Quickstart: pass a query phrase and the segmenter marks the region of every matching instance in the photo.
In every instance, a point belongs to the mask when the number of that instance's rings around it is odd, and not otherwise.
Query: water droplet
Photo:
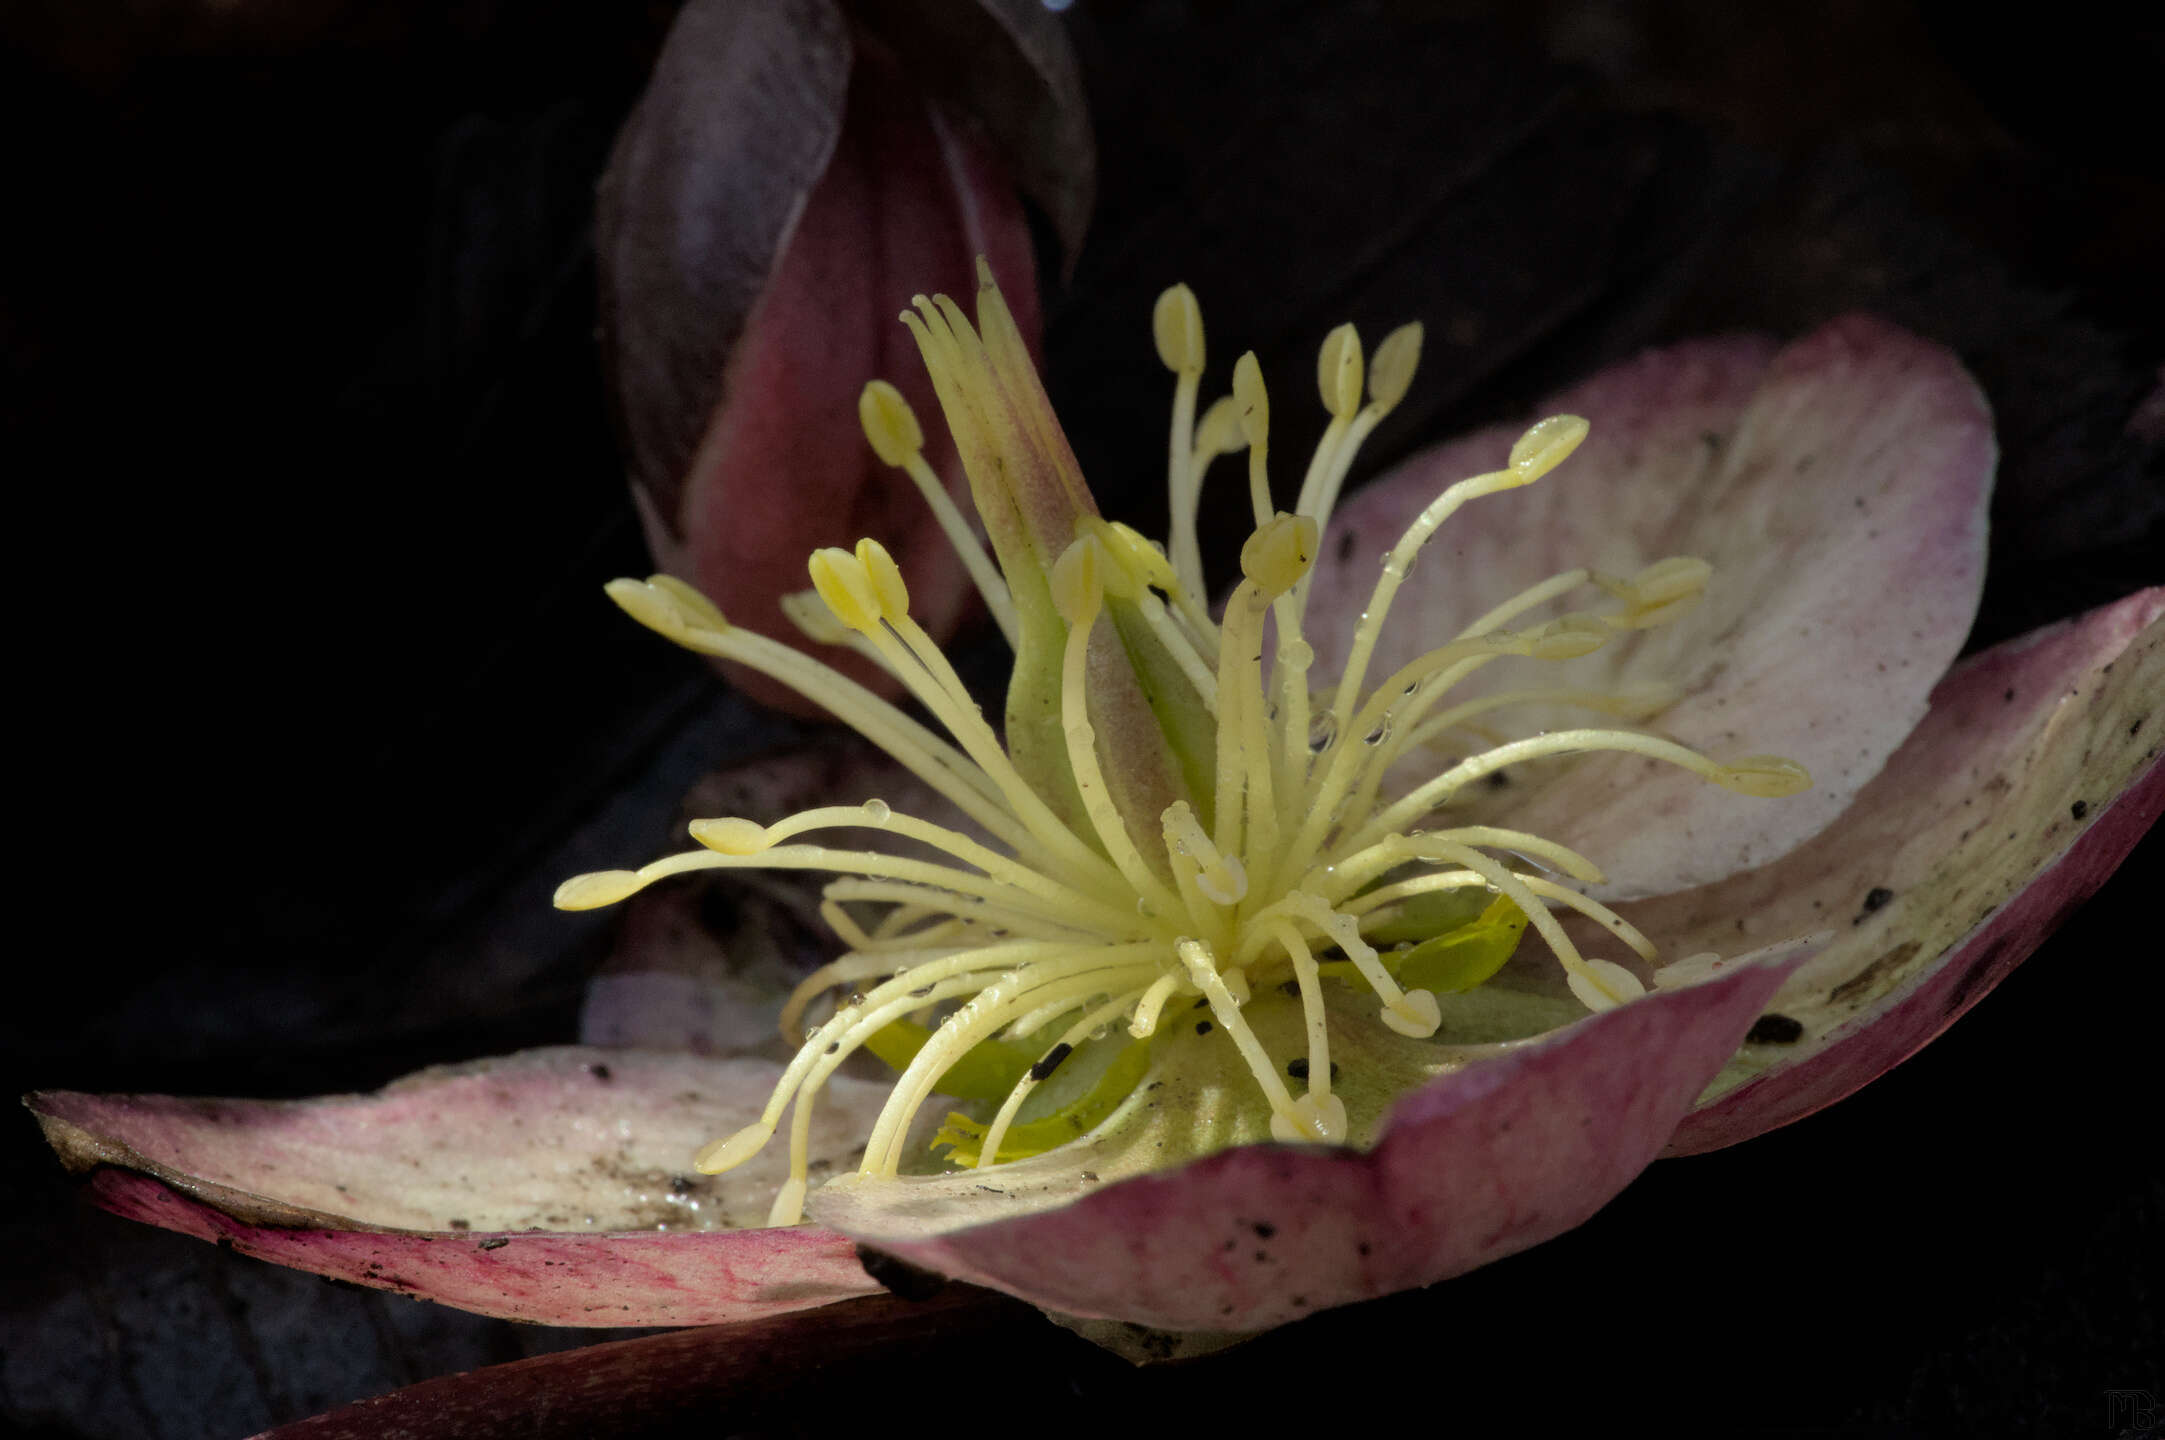
[[[1136,903],[1136,910],[1138,915],[1146,919],[1155,919],[1155,912],[1146,899],[1138,896]]]
[[[874,798],[865,801],[862,808],[867,818],[876,824],[883,825],[887,824],[892,815],[891,807],[883,800]]]
[[[1552,877],[1558,876],[1561,872],[1539,857],[1516,850],[1508,850],[1504,852],[1511,856],[1513,860],[1544,875]]]
[[[1312,754],[1320,754],[1330,749],[1336,740],[1337,732],[1336,722],[1333,716],[1326,714],[1317,719],[1311,727],[1309,738],[1309,747]]]

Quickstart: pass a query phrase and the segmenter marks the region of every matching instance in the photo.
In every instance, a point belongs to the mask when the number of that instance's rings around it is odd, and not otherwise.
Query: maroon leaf
[[[829,1378],[876,1353],[890,1364],[916,1351],[951,1347],[1014,1325],[1026,1313],[982,1291],[952,1287],[919,1304],[884,1296],[858,1299],[813,1315],[784,1316],[615,1342],[439,1378],[269,1431],[257,1440],[451,1440],[572,1440],[677,1422],[693,1427],[722,1415],[741,1416],[745,1404],[788,1394],[791,1384],[817,1375]]]

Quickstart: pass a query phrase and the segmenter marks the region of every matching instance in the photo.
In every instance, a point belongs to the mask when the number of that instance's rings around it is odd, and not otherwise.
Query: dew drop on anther
[[[1335,741],[1337,733],[1336,721],[1331,715],[1325,714],[1316,720],[1311,728],[1309,736],[1309,746],[1311,753],[1320,754],[1331,748]]]
[[[887,824],[892,815],[891,807],[883,800],[875,798],[865,801],[862,807],[866,817],[876,824],[883,825]]]

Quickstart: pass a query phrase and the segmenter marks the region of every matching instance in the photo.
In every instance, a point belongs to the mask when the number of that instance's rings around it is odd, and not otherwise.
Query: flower
[[[1608,905],[1486,856],[1492,845],[1571,870],[1578,848],[1524,834],[1417,838],[1387,859],[1442,860],[1500,896],[1387,961],[1364,919],[1420,893],[1380,868],[1309,906],[1274,848],[1222,841],[1218,813],[1174,825],[1158,887],[1233,912],[1231,935],[1176,935],[1170,963],[1060,976],[1072,993],[1023,997],[1014,952],[953,998],[994,993],[983,1019],[915,1038],[880,1017],[876,987],[793,1063],[808,1075],[833,1043],[918,1042],[897,1092],[833,1079],[822,1118],[774,1154],[776,1070],[757,1062],[565,1050],[425,1074],[375,1097],[284,1105],[47,1095],[34,1101],[56,1145],[114,1208],[326,1272],[532,1319],[668,1323],[739,1319],[813,1305],[871,1289],[847,1239],[1062,1311],[1178,1330],[1247,1329],[1457,1272],[1576,1224],[1661,1151],[1725,1144],[1835,1100],[1914,1049],[1994,984],[2135,843],[2163,799],[2154,724],[2164,595],[2153,591],[1974,659],[1937,683],[1974,601],[1990,434],[1973,390],[1942,353],[1876,323],[1848,320],[1785,350],[1712,341],[1646,357],[1567,397],[1596,422],[1584,456],[1600,478],[1672,486],[1649,515],[1623,485],[1553,504],[1543,545],[1586,533],[1629,550],[1644,536],[1599,525],[1604,504],[1645,530],[1727,528],[1768,552],[1733,610],[1669,608],[1707,584],[1693,567],[1638,567],[1604,615],[1520,627],[1499,650],[1578,645],[1617,668],[1575,704],[1640,684],[1631,666],[1676,659],[1633,639],[1708,624],[1728,638],[1663,717],[1677,731],[1746,709],[1798,731],[1831,813],[1740,835],[1638,777],[1581,766],[1542,778],[1543,745],[1510,750],[1510,784],[1484,796],[1594,831],[1669,821],[1609,872],[1654,899]],[[1088,648],[1115,600],[1141,616],[1115,661],[1157,638],[1180,676],[1217,681],[1218,750],[1324,772],[1374,731],[1343,722],[1317,755],[1283,685],[1275,718],[1252,657],[1263,609],[1308,584],[1309,617],[1323,612],[1356,559],[1295,518],[1261,517],[1212,673],[1181,667],[1173,639],[1209,635],[1179,544],[1161,561],[1077,497],[991,293],[976,328],[929,301],[918,318],[969,431],[1002,417],[1028,444],[993,510],[1023,699],[1058,697],[1058,744],[998,746],[908,630],[907,594],[875,545],[820,556],[814,578],[835,617],[931,694],[1008,811],[950,762],[919,778],[1074,865],[1051,874],[972,867],[1019,890],[1053,886],[1052,923],[1079,917],[1066,888],[1154,898],[1113,856],[1136,812],[1087,745],[1070,679],[1120,686],[1160,670],[1095,661]],[[1141,1080],[1079,1086],[1049,1116],[1107,1099],[1113,1112],[1090,1136],[989,1171],[902,1177],[910,1115],[937,1065],[960,1058],[1019,1088],[981,1037],[1021,1019],[1076,1032],[1025,1061],[1056,1085],[1108,1019],[1148,1030],[1158,1048]],[[682,641],[737,650],[835,694],[912,756],[945,758],[914,721],[732,631],[694,592],[664,580],[612,587],[625,608]],[[1598,967],[1551,927],[1560,987],[1531,964],[1496,972],[1499,931],[1544,920],[1549,902],[1584,909],[1613,936],[1662,935],[1675,953],[1748,949],[1747,957],[1666,965],[1641,999],[1638,972]],[[607,900],[668,870],[796,861],[780,843],[800,821],[703,825],[705,852],[568,886],[571,903]],[[1501,564],[1543,562],[1474,533],[1448,566],[1385,562],[1402,604]],[[1073,850],[1019,816],[1060,761],[1104,853]],[[1182,707],[1142,704],[1115,750],[1123,764],[1180,771]],[[1585,435],[1571,424],[1537,426],[1508,467],[1456,493],[1523,487]],[[1201,324],[1178,289],[1160,308],[1162,346],[1192,407]],[[1347,506],[1354,535],[1432,484],[1447,448]],[[1322,388],[1349,441],[1362,416],[1344,331],[1323,348]],[[841,891],[835,912],[864,959],[844,984],[888,974],[898,936],[838,909],[870,890]],[[751,1122],[706,1155],[720,1179],[672,1184],[673,1164],[727,1111]],[[926,837],[972,863],[958,836],[861,805],[811,817]],[[1795,783],[1788,764],[1717,765],[1664,745],[1655,750],[1746,789]],[[1240,905],[1290,904],[1277,957],[1244,948]],[[866,404],[874,444],[909,467],[909,425],[879,390]],[[1283,795],[1274,765],[1225,763],[1211,797]],[[808,1189],[812,1172],[860,1146],[869,1120],[871,1178]],[[697,1231],[680,1221],[788,1216],[807,1196],[818,1226]],[[1003,1154],[998,1114],[945,1128],[951,1150]],[[1251,369],[1236,400],[1253,461],[1269,438]],[[959,882],[863,857],[871,886]],[[937,923],[1023,934],[1027,908],[999,893],[1008,915]],[[1622,407],[1638,425],[1601,454],[1604,418]],[[1106,1077],[1135,1052],[1116,1034],[1097,1044]],[[1323,942],[1338,945],[1359,987],[1322,972]],[[1279,654],[1320,630],[1291,607]],[[1838,935],[1816,950],[1782,942],[1833,920]],[[1277,1078],[1281,1056],[1307,1060],[1301,1093]],[[1386,658],[1379,615],[1350,644]],[[1294,845],[1311,819],[1302,807],[1276,833]]]
[[[1613,960],[1585,957],[1551,910],[1586,915],[1651,965],[1658,952],[1639,930],[1578,888],[1608,878],[1579,851],[1501,824],[1418,828],[1452,799],[1508,767],[1597,751],[1662,761],[1748,797],[1790,796],[1811,783],[1799,765],[1771,756],[1719,762],[1646,732],[1578,725],[1478,748],[1390,790],[1386,776],[1503,712],[1536,706],[1645,719],[1677,698],[1657,683],[1506,690],[1467,701],[1459,687],[1499,659],[1573,660],[1690,612],[1711,574],[1703,560],[1669,556],[1622,576],[1568,569],[1499,598],[1453,637],[1368,680],[1395,599],[1429,540],[1465,505],[1542,480],[1586,438],[1584,419],[1543,419],[1511,445],[1506,467],[1442,487],[1387,550],[1335,686],[1310,696],[1307,582],[1342,480],[1362,441],[1411,386],[1422,331],[1408,324],[1381,343],[1368,376],[1354,327],[1333,330],[1319,355],[1319,387],[1334,419],[1311,460],[1295,514],[1270,508],[1268,396],[1252,353],[1235,365],[1232,393],[1195,421],[1205,355],[1199,306],[1185,285],[1164,292],[1155,314],[1159,355],[1177,377],[1168,479],[1173,533],[1166,551],[1098,516],[989,268],[981,263],[976,326],[944,295],[907,312],[999,561],[996,569],[922,456],[923,430],[891,384],[868,384],[860,411],[871,448],[918,483],[1016,654],[1004,738],[983,719],[952,666],[914,619],[901,570],[876,538],[811,556],[815,594],[791,609],[812,636],[855,646],[888,669],[953,736],[952,746],[822,665],[733,626],[701,593],[670,576],[612,582],[608,593],[633,616],[681,645],[758,671],[829,708],[965,815],[974,833],[897,812],[885,799],[815,808],[773,823],[732,816],[692,824],[703,851],[566,881],[556,903],[585,910],[694,869],[763,868],[834,871],[822,910],[849,950],[803,982],[781,1017],[786,1032],[830,988],[848,992],[839,1014],[809,1031],[757,1121],[699,1152],[701,1172],[726,1172],[761,1151],[790,1114],[790,1167],[769,1223],[803,1217],[814,1097],[860,1047],[892,1057],[903,1075],[867,1140],[860,1174],[893,1179],[912,1152],[911,1127],[933,1090],[986,1102],[985,1118],[953,1115],[933,1139],[973,1172],[1056,1148],[1088,1132],[1151,1131],[1146,1162],[1088,1147],[1099,1178],[1256,1140],[1368,1144],[1396,1096],[1489,1050],[1499,1022],[1482,995],[1436,1046],[1447,996],[1474,993],[1508,961],[1529,923],[1548,945],[1581,1012],[1610,1010],[1645,993],[1640,976]],[[1214,622],[1194,531],[1205,471],[1216,457],[1245,448],[1255,529],[1240,555],[1243,580]],[[787,843],[810,831],[865,828],[913,842],[916,855]],[[1607,607],[1519,625],[1522,616],[1583,591],[1607,592]],[[1502,1022],[1510,1040],[1560,1027],[1554,1009]],[[1062,1072],[1085,1075],[1027,1121],[1022,1108]],[[1125,1103],[1170,1085],[1178,1098]]]

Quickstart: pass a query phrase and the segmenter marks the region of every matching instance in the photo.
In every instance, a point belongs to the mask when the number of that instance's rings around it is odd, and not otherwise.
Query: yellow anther
[[[1269,423],[1269,404],[1267,392],[1255,354],[1251,351],[1243,354],[1236,363],[1233,379],[1233,399],[1242,433],[1250,447],[1267,441]]]
[[[1160,294],[1154,308],[1153,327],[1158,354],[1167,368],[1177,373],[1199,373],[1205,366],[1205,340],[1199,305],[1191,289],[1184,284],[1176,284]]]
[[[808,569],[816,591],[842,625],[868,635],[880,625],[880,600],[862,563],[848,551],[833,547],[826,547],[814,552],[808,562]]]
[[[1568,984],[1574,995],[1593,1012],[1603,1012],[1640,997],[1645,993],[1644,985],[1634,973],[1613,962],[1597,959],[1587,959],[1568,973]]]
[[[682,609],[671,596],[647,582],[624,578],[610,581],[604,588],[609,597],[639,623],[670,639],[680,639],[688,628]]]
[[[1248,891],[1248,881],[1245,869],[1236,856],[1221,856],[1214,862],[1199,870],[1195,877],[1197,889],[1209,900],[1218,905],[1235,905],[1245,898]]]
[[[575,876],[561,883],[554,894],[553,903],[557,909],[575,911],[599,908],[617,903],[640,890],[645,883],[636,872],[625,870],[611,870]]]
[[[869,443],[882,462],[891,467],[904,468],[911,458],[922,451],[923,431],[911,407],[897,388],[885,380],[875,379],[868,382],[861,393],[858,407],[860,422]]]
[[[839,622],[814,589],[786,594],[780,598],[779,604],[785,615],[808,638],[819,644],[839,645],[848,643],[849,630]]]
[[[1626,610],[1609,618],[1611,624],[1621,629],[1644,629],[1668,622],[1697,605],[1714,571],[1710,564],[1694,557],[1671,557],[1644,567],[1629,580],[1594,572],[1588,578],[1625,603]]]
[[[1163,551],[1139,532],[1122,523],[1097,520],[1090,527],[1115,563],[1112,569],[1120,574],[1109,573],[1104,577],[1108,592],[1123,598],[1134,598],[1145,585],[1171,594],[1178,584],[1174,569]]]
[[[1385,1025],[1398,1033],[1417,1039],[1425,1039],[1434,1035],[1441,1022],[1440,1007],[1434,995],[1426,990],[1405,991],[1399,1000],[1385,1006],[1379,1015]]]
[[[1371,403],[1386,413],[1397,405],[1409,389],[1419,362],[1424,330],[1420,322],[1411,322],[1391,332],[1377,348],[1370,363],[1368,378]]]
[[[1756,755],[1723,764],[1713,777],[1719,785],[1736,793],[1763,798],[1777,798],[1796,794],[1811,787],[1812,781],[1807,768],[1794,761],[1780,756]]]
[[[712,600],[688,582],[670,574],[655,574],[648,577],[648,585],[665,594],[693,626],[719,632],[727,631],[730,627],[722,613]]]
[[[775,1125],[762,1121],[747,1127],[726,1138],[709,1143],[696,1154],[693,1161],[693,1168],[703,1174],[719,1174],[734,1168],[758,1153],[773,1136]]]
[[[1630,582],[1638,603],[1648,607],[1669,603],[1688,595],[1694,595],[1704,590],[1714,571],[1710,563],[1696,557],[1678,556],[1656,561],[1637,572]]]
[[[875,539],[868,537],[859,540],[855,555],[864,568],[885,619],[895,621],[905,618],[909,610],[909,593],[898,566],[886,548]]]
[[[1510,467],[1525,482],[1536,480],[1566,459],[1587,436],[1589,423],[1581,417],[1562,415],[1547,418],[1535,424],[1514,443],[1509,456]]]
[[[1328,334],[1319,351],[1317,376],[1320,395],[1325,408],[1336,418],[1350,420],[1359,409],[1363,379],[1363,353],[1358,334],[1352,323],[1338,325]]]
[[[1086,613],[1094,612],[1103,594],[1101,576],[1106,567],[1104,548],[1093,535],[1085,535],[1070,544],[1055,563],[1051,572],[1049,584],[1054,604],[1063,619],[1071,625],[1077,624]]]
[[[1241,550],[1240,563],[1243,574],[1271,599],[1288,590],[1307,572],[1315,557],[1318,539],[1317,525],[1312,517],[1280,514],[1253,532]]]
[[[736,817],[694,820],[688,828],[692,838],[706,848],[725,855],[748,856],[762,853],[771,847],[768,829],[752,820]]]
[[[1702,952],[1676,960],[1653,971],[1654,986],[1659,990],[1680,989],[1707,982],[1725,973],[1727,962],[1718,952]]]
[[[1672,706],[1681,696],[1681,688],[1665,682],[1647,681],[1624,686],[1610,694],[1608,712],[1630,720],[1646,720]]]
[[[1524,654],[1547,661],[1576,658],[1600,649],[1610,638],[1611,628],[1599,617],[1575,613],[1559,617],[1528,637]]]
[[[1242,425],[1239,404],[1233,395],[1219,398],[1206,412],[1197,426],[1195,449],[1198,458],[1204,463],[1223,455],[1234,453],[1246,447],[1247,438]]]

